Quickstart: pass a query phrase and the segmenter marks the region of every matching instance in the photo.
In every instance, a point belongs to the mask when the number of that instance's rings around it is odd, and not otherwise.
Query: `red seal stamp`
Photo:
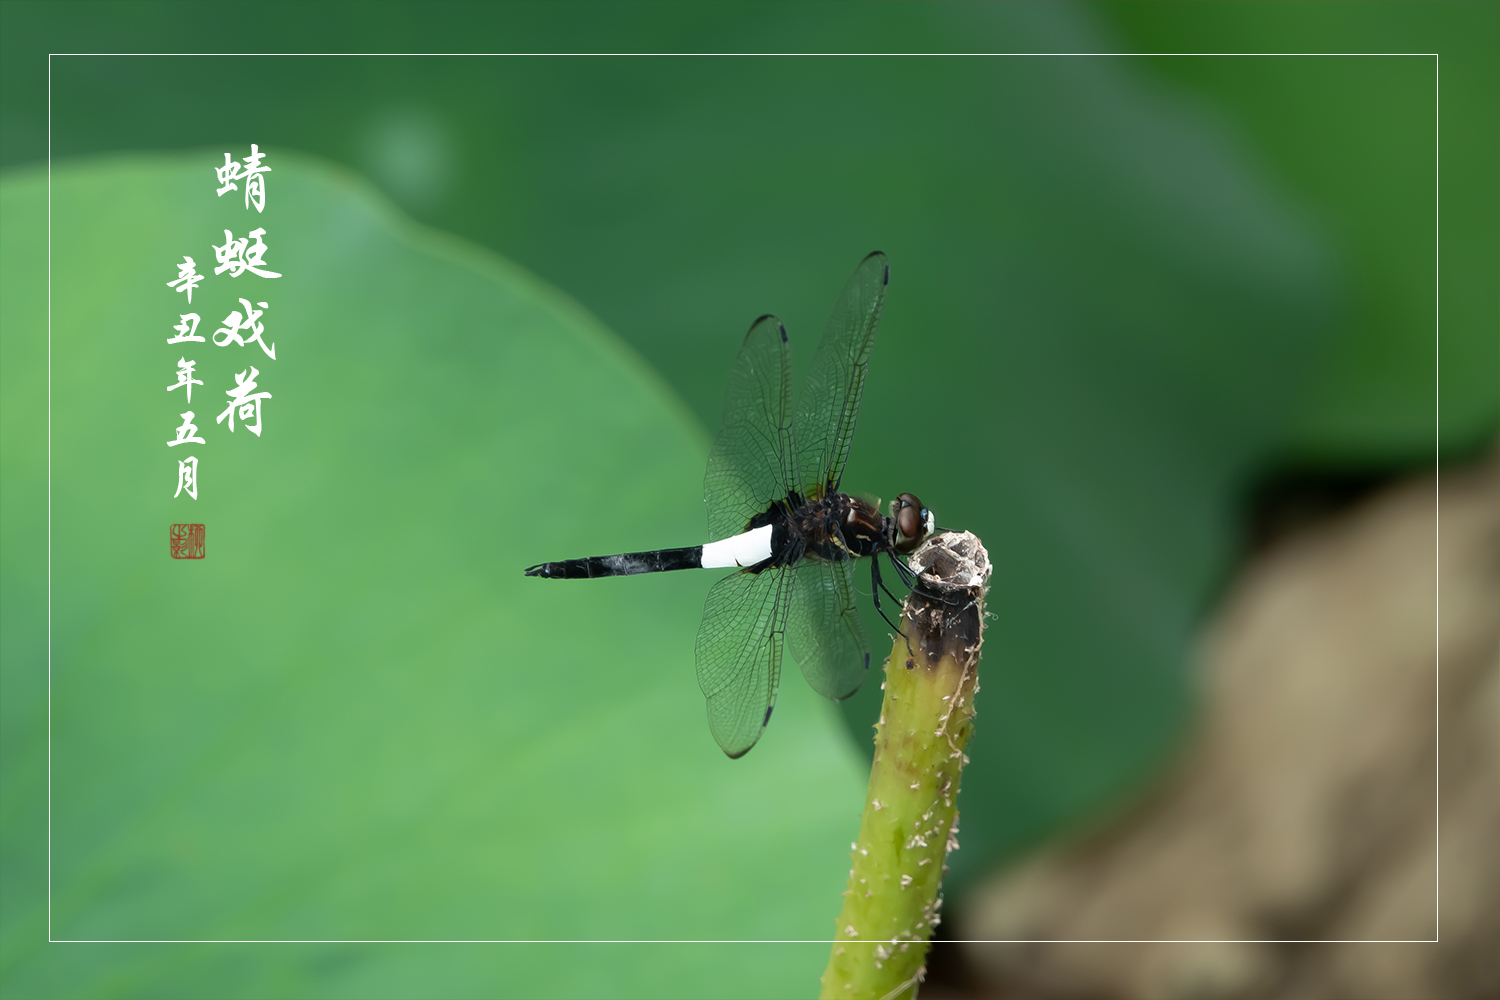
[[[201,524],[173,524],[170,528],[170,554],[173,559],[204,559],[206,554],[205,541],[205,526]]]

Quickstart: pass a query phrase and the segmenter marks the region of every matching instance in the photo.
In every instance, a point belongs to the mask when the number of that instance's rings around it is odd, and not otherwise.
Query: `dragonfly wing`
[[[704,493],[708,511],[710,541],[716,541],[743,532],[752,517],[765,512],[770,502],[785,499],[796,484],[790,387],[790,353],[783,324],[773,315],[758,318],[748,332],[729,375],[721,428],[710,452],[705,478]]]
[[[722,749],[731,759],[741,757],[758,741],[770,717],[778,687],[787,617],[795,579],[791,571],[778,567],[755,573],[740,570],[720,580],[709,592],[696,644],[697,677],[706,701],[710,729]]]
[[[828,562],[805,557],[796,567],[797,581],[792,597],[789,630],[792,652],[809,684],[821,695],[836,700],[847,698],[859,688],[868,673],[870,657],[870,642],[857,609],[853,584],[854,561]]]
[[[833,310],[796,406],[795,429],[802,494],[812,499],[838,489],[848,456],[878,322],[883,308],[888,277],[887,257],[877,251],[864,258],[846,284]]]

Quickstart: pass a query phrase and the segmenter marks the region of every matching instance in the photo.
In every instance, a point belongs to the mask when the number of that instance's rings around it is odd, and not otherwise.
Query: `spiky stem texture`
[[[973,729],[983,587],[948,587],[934,596],[920,588],[909,597],[901,621],[904,636],[897,636],[886,665],[882,714],[876,726],[874,761],[858,841],[851,845],[853,862],[821,993],[822,998],[913,998],[923,975],[931,931],[940,922],[940,890],[946,855],[957,847],[957,798],[966,745]]]

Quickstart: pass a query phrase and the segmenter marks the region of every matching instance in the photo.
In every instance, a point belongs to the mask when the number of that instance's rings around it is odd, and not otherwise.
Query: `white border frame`
[[[955,944],[1440,944],[1441,901],[1440,774],[1440,469],[1441,425],[1440,378],[1440,52],[1252,53],[981,52],[817,53],[808,52],[754,53],[524,52],[429,53],[415,52],[311,53],[239,52],[226,53],[48,52],[47,162],[48,220],[47,261],[47,731],[47,912],[48,944],[544,944],[664,944],[806,944],[831,946],[834,939],[470,939],[58,939],[52,933],[52,336],[52,58],[57,57],[341,57],[529,57],[544,58],[657,57],[859,57],[1055,58],[1077,56],[1126,59],[1191,57],[1242,58],[1267,57],[1431,57],[1434,61],[1434,380],[1435,398],[1434,467],[1435,533],[1434,539],[1435,661],[1434,937],[1430,939],[942,939]]]

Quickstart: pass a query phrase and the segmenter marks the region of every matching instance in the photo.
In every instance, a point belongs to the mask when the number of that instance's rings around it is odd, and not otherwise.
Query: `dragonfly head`
[[[891,503],[891,515],[895,522],[896,531],[895,548],[900,553],[905,554],[914,550],[935,531],[935,515],[912,493],[902,493]]]

